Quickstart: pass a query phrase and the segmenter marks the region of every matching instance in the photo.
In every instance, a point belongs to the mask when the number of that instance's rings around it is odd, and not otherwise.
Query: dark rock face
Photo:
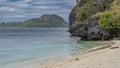
[[[88,26],[87,24],[79,24],[75,26],[72,26],[70,27],[69,32],[74,36],[78,36],[84,38],[86,38],[87,34]]]
[[[87,37],[89,41],[90,40],[107,40],[109,37],[110,36],[109,32],[106,31],[102,29],[97,25],[93,27],[91,27],[89,28]]]
[[[98,23],[99,17],[97,18],[97,17],[90,20],[88,29],[87,34],[88,32],[87,36],[88,40],[107,40],[109,38],[110,34],[109,32],[103,29],[99,26],[98,27]]]
[[[74,10],[72,10],[69,16],[69,23],[70,21],[69,26],[70,26],[74,24],[74,22],[76,15],[73,11]]]
[[[110,33],[108,31],[104,30],[100,27],[98,25],[98,19],[100,18],[94,18],[96,19],[92,19],[89,23],[90,24],[77,24],[73,26],[70,27],[69,32],[74,36],[78,36],[82,38],[82,40],[105,40],[109,39],[110,35]]]
[[[117,33],[118,38],[120,39],[120,29]]]

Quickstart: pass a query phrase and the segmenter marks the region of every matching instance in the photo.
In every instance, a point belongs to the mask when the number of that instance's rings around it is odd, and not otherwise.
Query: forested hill
[[[27,20],[23,22],[19,22],[9,23],[2,23],[1,22],[0,27],[64,27],[68,26],[68,24],[63,18],[59,16],[54,14],[50,15],[51,14],[44,14],[46,15],[42,15],[42,16],[38,18],[34,18]]]

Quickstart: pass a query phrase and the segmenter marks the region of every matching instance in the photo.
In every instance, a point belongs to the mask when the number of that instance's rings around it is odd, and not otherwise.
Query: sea
[[[66,27],[61,27],[57,28],[53,27],[55,28],[0,28],[0,68],[12,68],[14,67],[9,67],[14,64],[19,63],[35,60],[40,59],[39,62],[40,62],[50,59],[48,60],[52,60],[55,56],[55,58],[59,58],[63,56],[68,57],[66,56],[71,56],[76,55],[84,51],[94,47],[99,45],[97,44],[99,43],[92,41],[80,41],[80,38],[78,37],[72,37],[68,31],[67,33],[68,28]],[[18,68],[16,67],[15,67],[13,68]]]

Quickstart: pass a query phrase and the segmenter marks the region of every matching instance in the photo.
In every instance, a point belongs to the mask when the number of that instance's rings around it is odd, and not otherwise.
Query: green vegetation
[[[116,29],[116,25],[118,21],[117,20],[111,12],[105,11],[107,12],[102,13],[99,21],[99,25],[104,29],[107,30],[111,30]]]
[[[120,28],[120,1],[116,0],[114,0],[114,2],[110,5],[110,9],[107,9],[106,11],[99,14],[97,15],[100,15],[99,25],[104,29],[109,30],[107,31],[112,30],[116,30],[114,29],[119,30]]]
[[[2,23],[1,22],[0,27],[64,27],[68,26],[68,23],[64,21],[64,19],[63,18],[59,16],[54,14],[50,15],[48,14],[46,14],[38,18],[34,18],[27,20],[23,22],[19,22],[9,23]]]
[[[101,2],[100,4],[95,0],[77,0],[78,3],[73,10],[73,11],[71,12],[76,14],[75,20],[74,18],[74,23],[79,23],[77,22],[82,23],[80,22],[85,23],[89,21],[89,20],[92,16],[92,15],[97,13],[98,12],[103,10],[102,6],[103,6]],[[80,1],[80,2],[79,3],[79,1]]]
[[[88,18],[89,14],[90,7],[86,6],[85,6],[81,8],[82,10],[80,12],[79,17],[81,18],[78,18],[82,21],[86,20]]]
[[[92,17],[99,12],[106,11],[104,10],[109,10],[111,7],[111,3],[113,3],[113,1],[119,1],[117,0],[76,0],[77,4],[73,10],[72,12],[76,14],[76,16],[74,20],[75,24],[76,23],[80,22],[81,24],[81,22],[84,23],[88,22],[91,17]]]

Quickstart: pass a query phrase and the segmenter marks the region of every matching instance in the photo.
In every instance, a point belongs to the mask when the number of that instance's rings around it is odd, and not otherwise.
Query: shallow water
[[[4,66],[14,63],[26,61],[38,59],[42,59],[42,60],[54,57],[70,55],[73,55],[78,53],[84,50],[86,50],[90,48],[95,47],[97,43],[93,42],[88,42],[82,41],[78,43],[78,42],[76,41],[80,39],[76,37],[70,37],[70,34],[67,32],[66,32],[68,28],[0,28],[0,68],[5,68]]]

